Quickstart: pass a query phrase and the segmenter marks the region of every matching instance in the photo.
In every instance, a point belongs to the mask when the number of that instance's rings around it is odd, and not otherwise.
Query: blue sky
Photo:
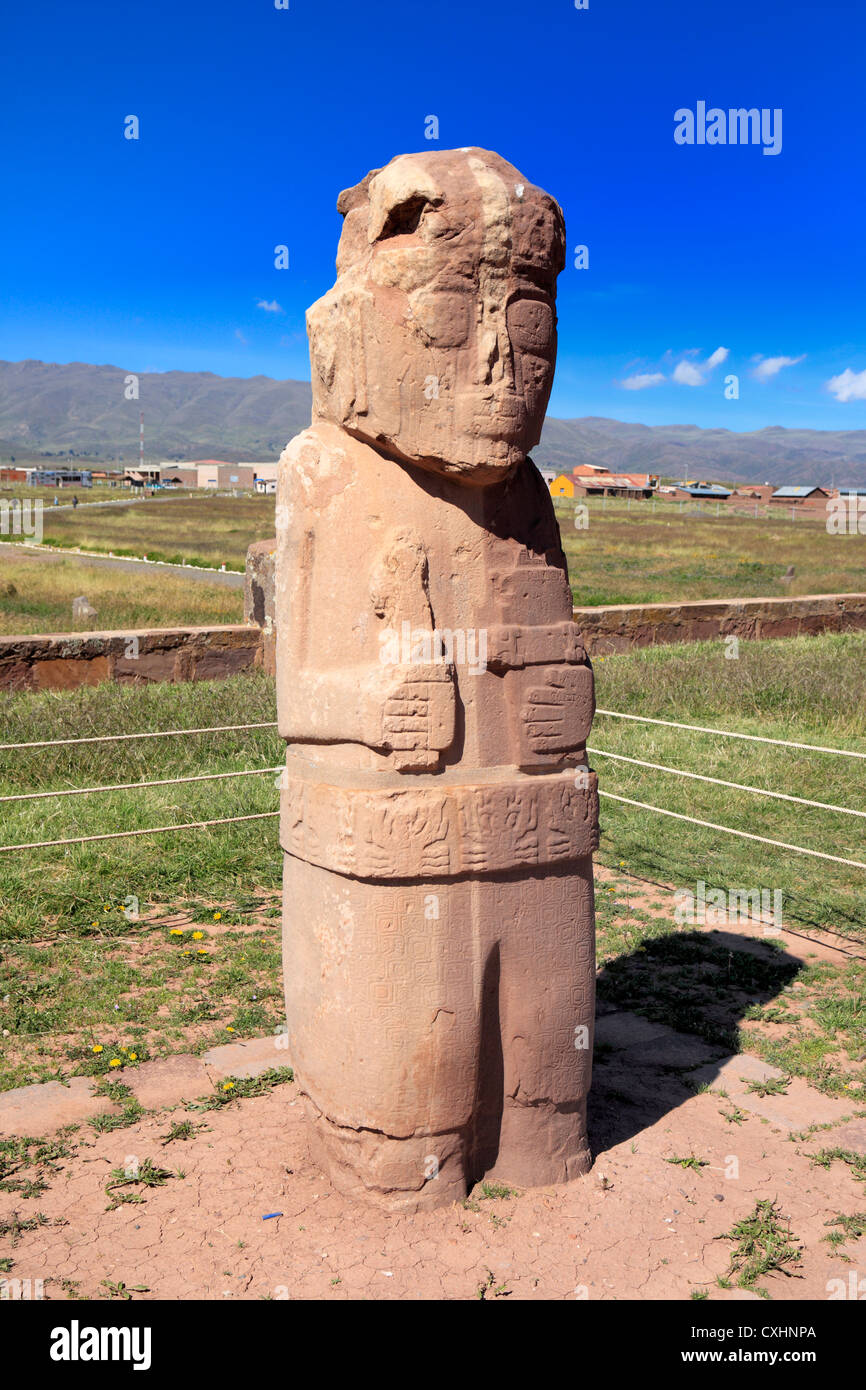
[[[340,220],[334,205],[339,191],[400,152],[474,145],[495,149],[561,201],[572,251],[559,283],[560,352],[550,414],[752,429],[773,425],[866,429],[864,190],[866,13],[860,1],[729,0],[724,4],[593,0],[581,11],[569,0],[438,0],[434,3],[295,0],[279,11],[272,0],[152,0],[145,4],[43,2],[16,6],[4,25],[0,72],[6,205],[0,228],[4,285],[0,358],[111,363],[133,371],[184,369],[243,376],[309,377],[303,310],[331,284]],[[766,156],[761,146],[676,144],[674,112],[698,104],[783,110],[781,153]],[[276,244],[289,246],[289,269],[274,269]],[[424,140],[428,115],[439,117],[439,143]],[[124,117],[140,120],[139,140],[124,139]],[[739,377],[739,399],[725,399],[726,375]],[[589,247],[589,269],[573,265],[577,245]]]

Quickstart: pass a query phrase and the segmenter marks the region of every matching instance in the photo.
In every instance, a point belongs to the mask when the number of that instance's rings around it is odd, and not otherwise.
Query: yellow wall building
[[[574,481],[565,474],[559,474],[550,484],[550,492],[552,497],[566,497],[573,498],[574,494]]]

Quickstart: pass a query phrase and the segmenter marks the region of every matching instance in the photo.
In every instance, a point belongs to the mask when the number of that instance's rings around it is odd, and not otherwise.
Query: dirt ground
[[[39,1281],[44,1299],[361,1299],[744,1300],[823,1300],[864,1296],[866,1122],[856,1100],[829,1096],[745,1052],[732,1056],[720,1046],[601,1002],[590,1116],[594,1169],[573,1184],[522,1191],[478,1186],[465,1202],[413,1217],[390,1217],[356,1206],[337,1193],[309,1159],[297,1087],[271,1070],[290,1061],[274,1038],[214,1049],[202,1058],[168,1057],[125,1077],[144,1111],[123,1128],[102,1131],[91,1124],[93,1116],[118,1114],[123,1101],[92,1098],[90,1077],[0,1097],[0,1135],[45,1136],[65,1123],[54,1148],[41,1151],[34,1137],[27,1159],[0,1188],[0,1278]],[[774,1230],[771,1245],[758,1234],[752,1278],[744,1261],[761,1211]],[[831,957],[838,946],[787,940],[787,950]],[[741,950],[761,950],[758,925],[738,933]],[[148,1161],[165,1175],[152,1187],[133,1177],[148,1171]],[[203,1095],[223,1099],[217,1109],[187,1107]],[[167,1138],[174,1126],[188,1137]]]
[[[799,1261],[756,1281],[774,1299],[827,1299],[833,1288],[848,1289],[859,1252],[855,1241],[836,1247],[827,1242],[828,1222],[864,1209],[864,1190],[844,1161],[816,1167],[809,1154],[858,1139],[866,1149],[866,1125],[857,1121],[791,1141],[809,1098],[735,1096],[740,1076],[772,1070],[748,1056],[706,1063],[701,1071],[728,1092],[744,1119],[732,1124],[723,1115],[732,1107],[712,1091],[692,1094],[670,1068],[684,1045],[693,1057],[694,1042],[630,1015],[615,1012],[599,1021],[611,1051],[597,1068],[592,1110],[595,1167],[590,1174],[569,1185],[486,1198],[478,1188],[466,1203],[415,1217],[392,1218],[355,1207],[335,1192],[308,1159],[300,1105],[292,1083],[210,1112],[155,1113],[126,1129],[99,1135],[83,1127],[71,1138],[74,1153],[46,1175],[48,1189],[26,1202],[19,1193],[0,1193],[0,1256],[13,1261],[8,1278],[43,1280],[45,1299],[111,1298],[122,1284],[142,1299],[593,1299],[756,1298],[758,1293],[716,1283],[729,1274],[734,1241],[718,1238],[752,1213],[758,1201],[773,1199]],[[113,1171],[147,1161],[174,1174],[161,1186],[106,1189]],[[163,1143],[172,1120],[205,1125],[189,1139]],[[15,1235],[13,1212],[21,1223],[40,1213],[48,1223]],[[112,1192],[142,1194],[143,1201],[112,1206]],[[823,1116],[841,1104],[816,1096]],[[671,1163],[673,1158],[698,1160],[698,1168]]]

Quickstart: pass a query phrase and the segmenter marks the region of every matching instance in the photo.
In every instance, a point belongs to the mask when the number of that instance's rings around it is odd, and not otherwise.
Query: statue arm
[[[455,706],[451,668],[443,662],[402,666],[363,665],[321,672],[303,668],[287,673],[279,711],[278,725],[281,736],[290,742],[358,742],[380,752],[392,754],[395,766],[402,771],[435,769],[441,752],[450,746],[455,732]]]
[[[441,754],[454,741],[456,722],[456,700],[453,668],[443,660],[407,661],[371,634],[400,633],[403,622],[432,636],[434,624],[427,591],[427,558],[418,537],[397,528],[385,537],[367,580],[368,646],[375,645],[377,658],[338,667],[314,662],[318,646],[314,615],[324,604],[314,602],[314,587],[319,580],[315,521],[296,501],[295,475],[284,478],[282,508],[278,499],[278,662],[278,729],[287,742],[360,743],[391,757],[394,768],[404,771],[435,770]],[[333,624],[345,621],[346,603],[330,593],[324,605]]]

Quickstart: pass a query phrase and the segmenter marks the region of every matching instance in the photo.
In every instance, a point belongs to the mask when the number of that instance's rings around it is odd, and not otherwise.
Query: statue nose
[[[500,322],[488,328],[482,336],[480,353],[482,373],[481,378],[484,384],[502,387],[513,392],[515,385],[514,355],[503,314]]]

